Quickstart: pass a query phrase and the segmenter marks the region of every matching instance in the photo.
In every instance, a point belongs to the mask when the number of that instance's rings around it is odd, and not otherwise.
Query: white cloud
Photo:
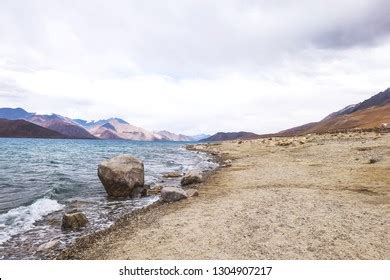
[[[369,97],[389,86],[390,58],[389,21],[380,17],[389,5],[386,1],[328,1],[326,5],[318,1],[268,1],[229,1],[23,1],[23,6],[17,1],[4,1],[0,14],[0,106],[18,106],[42,113],[54,112],[72,117],[96,119],[114,116],[121,117],[136,125],[155,130],[165,129],[188,134],[206,132],[247,130],[261,133],[278,131],[294,125],[317,120],[334,110]]]

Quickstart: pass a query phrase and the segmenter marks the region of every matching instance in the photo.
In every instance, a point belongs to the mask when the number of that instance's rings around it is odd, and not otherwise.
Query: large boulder
[[[70,213],[66,213],[63,215],[62,224],[62,228],[65,229],[75,230],[85,226],[88,222],[87,218],[86,217],[82,212],[75,211]]]
[[[199,171],[191,171],[187,173],[186,173],[183,178],[182,177],[181,184],[182,186],[186,186],[188,185],[200,183],[203,181],[203,177],[201,172]]]
[[[144,167],[143,162],[131,156],[127,155],[120,155],[108,160],[106,160],[99,164],[98,169],[98,176],[104,187],[108,195],[115,197],[121,197],[136,196],[135,193],[139,193],[144,186]]]
[[[164,187],[161,191],[161,198],[163,202],[172,202],[177,201],[182,199],[186,199],[188,195],[187,194],[183,189],[175,187]]]

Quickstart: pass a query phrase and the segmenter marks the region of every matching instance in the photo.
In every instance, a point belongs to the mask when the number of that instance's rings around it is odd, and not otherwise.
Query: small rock
[[[174,187],[164,187],[161,191],[161,198],[163,202],[171,202],[178,201],[182,199],[186,199],[188,197],[187,193],[183,189]]]
[[[165,178],[175,178],[182,177],[182,174],[179,172],[166,172],[168,173],[164,173],[163,176]]]
[[[60,241],[58,240],[53,240],[51,241],[50,241],[46,243],[40,245],[37,250],[39,252],[43,251],[47,251],[59,245]]]
[[[222,167],[231,167],[232,165],[232,161],[230,160],[227,160],[223,161],[223,162],[221,166]]]
[[[293,141],[291,140],[285,140],[277,142],[278,147],[279,146],[283,146],[282,147],[288,146],[293,144]]]
[[[187,173],[186,173],[182,179],[181,181],[181,185],[183,186],[200,183],[203,181],[203,177],[200,171],[191,171]]]
[[[390,123],[382,123],[380,126],[381,129],[386,129],[390,128]]]
[[[195,197],[199,196],[199,194],[198,190],[194,189],[188,189],[186,192],[188,197]]]
[[[149,189],[147,189],[147,194],[150,195],[156,195],[160,193],[163,187],[159,185],[152,187]]]
[[[369,160],[369,164],[373,164],[379,162],[379,159],[375,158],[370,158]]]
[[[85,226],[88,222],[88,221],[84,213],[80,212],[74,212],[70,213],[66,213],[63,215],[62,224],[62,228],[65,229],[69,229],[73,230],[78,229]]]

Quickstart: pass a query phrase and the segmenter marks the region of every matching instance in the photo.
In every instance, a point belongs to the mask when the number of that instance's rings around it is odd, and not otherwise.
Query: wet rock
[[[163,176],[165,178],[175,178],[182,177],[182,173],[178,172],[166,172],[168,173],[164,173]]]
[[[122,197],[135,196],[139,193],[139,189],[142,189],[144,185],[144,167],[143,162],[131,156],[127,155],[121,155],[105,161],[99,164],[98,169],[98,176],[104,187],[108,195],[116,197]]]
[[[143,187],[140,187],[138,186],[134,188],[133,189],[130,194],[130,197],[133,198],[139,198],[144,197],[148,195],[147,188]]]
[[[60,241],[58,240],[53,240],[51,241],[50,241],[46,243],[40,245],[37,250],[38,252],[47,251],[56,247],[60,244]]]
[[[57,218],[48,218],[47,223],[49,224],[47,225],[56,226],[60,226],[61,224],[61,220]]]
[[[160,193],[163,187],[159,185],[155,186],[153,186],[148,189],[147,190],[147,195],[156,195]]]
[[[73,230],[78,229],[85,226],[88,222],[88,220],[84,213],[74,211],[76,212],[66,213],[63,215],[62,224],[62,228],[64,229],[68,229]]]
[[[182,177],[181,184],[182,186],[186,186],[188,185],[200,183],[203,181],[203,177],[201,172],[199,171],[191,171],[187,173],[186,173],[183,178]]]
[[[199,196],[199,194],[198,190],[194,189],[189,189],[185,192],[187,193],[187,197],[195,197]]]
[[[182,199],[186,199],[188,197],[187,193],[183,189],[174,187],[164,187],[161,191],[161,198],[163,202],[171,202],[178,201]]]

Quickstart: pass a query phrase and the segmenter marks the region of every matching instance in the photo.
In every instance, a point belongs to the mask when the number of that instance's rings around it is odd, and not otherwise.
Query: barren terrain
[[[343,134],[312,135],[296,138],[279,138],[229,142],[220,144],[198,145],[195,149],[210,152],[225,160],[232,159],[232,165],[220,169],[209,177],[205,184],[199,186],[199,196],[171,204],[162,204],[129,216],[105,233],[82,240],[62,254],[60,258],[105,259],[390,259],[390,134],[366,133],[347,133]]]

